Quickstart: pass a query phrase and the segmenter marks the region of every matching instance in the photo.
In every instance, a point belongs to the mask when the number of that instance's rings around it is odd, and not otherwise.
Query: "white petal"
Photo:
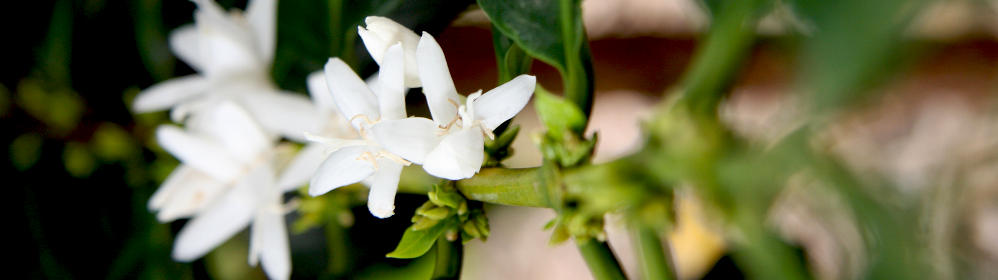
[[[257,122],[244,109],[233,103],[227,102],[223,102],[215,109],[214,113],[209,120],[210,122],[205,130],[218,140],[221,145],[234,157],[245,163],[249,163],[255,160],[263,153],[274,147],[270,139]]]
[[[240,173],[240,162],[229,155],[224,148],[212,141],[204,137],[193,135],[184,131],[177,127],[169,125],[162,125],[157,130],[157,140],[164,149],[176,157],[182,162],[210,175],[214,178],[220,181],[231,181]]]
[[[237,24],[213,1],[196,1],[198,8],[195,14],[195,21],[200,34],[199,41],[204,73],[210,77],[219,77],[226,78],[234,74],[239,74],[249,72],[265,72],[265,65],[257,50],[253,34],[243,26]]]
[[[373,163],[359,158],[365,153],[371,152],[369,147],[363,146],[353,146],[340,149],[330,155],[319,167],[316,171],[311,180],[309,190],[310,195],[315,196],[323,194],[336,188],[355,183],[360,181],[374,173],[375,169]]]
[[[388,48],[385,54],[385,57],[378,74],[378,91],[374,92],[378,95],[381,120],[394,120],[401,119],[406,117],[405,103],[404,68],[403,52],[401,42]]]
[[[134,100],[132,109],[136,112],[147,112],[163,110],[170,108],[178,104],[203,93],[208,89],[208,83],[203,77],[196,75],[190,75],[188,76],[174,78],[154,85],[144,90],[137,95]]]
[[[278,200],[274,205],[258,211],[251,228],[250,256],[250,264],[255,266],[257,260],[261,260],[263,269],[269,279],[288,279],[291,271],[291,262],[287,232],[284,222],[283,214],[280,210],[280,205]]]
[[[196,26],[188,24],[180,27],[171,32],[169,39],[169,45],[172,52],[180,59],[197,71],[202,71],[204,62],[200,56],[199,33]]]
[[[278,181],[278,186],[284,191],[292,190],[297,187],[305,185],[316,171],[325,158],[324,145],[317,143],[311,143],[305,145],[288,165],[284,170]]]
[[[418,118],[414,117],[397,120],[383,121],[371,127],[372,134],[377,142],[388,151],[414,163],[421,164],[428,153],[441,142],[441,137],[437,134],[438,128],[431,120],[424,118]]]
[[[449,72],[445,57],[442,50],[432,36],[424,32],[417,46],[417,64],[419,71],[424,93],[434,122],[440,126],[445,126],[457,117],[457,104],[461,104],[460,100]]]
[[[477,129],[472,128],[455,131],[445,136],[439,145],[427,155],[423,165],[424,170],[431,175],[441,178],[452,180],[457,180],[471,177],[478,172],[484,159],[483,150],[484,143],[482,132]]]
[[[303,95],[292,93],[268,91],[250,92],[239,95],[239,100],[266,131],[278,134],[301,143],[305,141],[303,133],[307,131],[318,131],[320,122],[320,115],[317,108]]]
[[[536,77],[529,75],[521,75],[498,87],[487,92],[483,95],[473,101],[475,119],[480,121],[483,126],[490,130],[494,130],[497,126],[510,119],[521,111],[529,101],[534,91],[536,84]]]
[[[192,261],[201,257],[247,226],[251,221],[255,213],[257,203],[253,193],[253,187],[246,184],[241,184],[224,195],[217,201],[189,222],[185,226],[178,234],[173,252],[173,259],[180,261]],[[249,183],[254,180],[242,180]]]
[[[372,176],[368,203],[369,211],[376,217],[384,219],[394,215],[394,203],[399,181],[403,166],[400,164],[388,159],[378,159],[379,168]]]
[[[325,76],[323,71],[316,71],[307,76],[307,86],[312,102],[321,110],[329,112],[337,112],[336,106],[333,99],[326,82]]]
[[[384,55],[388,48],[396,43],[401,43],[404,50],[405,68],[405,86],[409,88],[420,87],[421,85],[416,64],[416,48],[420,37],[415,32],[388,18],[374,16],[370,16],[365,19],[366,28],[358,26],[358,33],[363,41],[368,52],[377,63],[382,66]]]
[[[253,30],[260,56],[264,62],[268,62],[272,60],[276,44],[275,38],[276,32],[277,0],[250,0],[247,5],[246,14],[246,19]]]
[[[166,222],[195,215],[211,203],[228,189],[225,183],[216,180],[203,173],[185,165],[180,165],[167,178],[150,200],[149,206],[151,210],[157,211],[156,217],[161,222]]]
[[[379,118],[377,100],[375,95],[361,79],[343,61],[338,58],[331,58],[324,67],[327,85],[338,108],[345,118],[349,120],[357,127],[364,120],[354,119],[356,116],[365,116],[372,121]]]

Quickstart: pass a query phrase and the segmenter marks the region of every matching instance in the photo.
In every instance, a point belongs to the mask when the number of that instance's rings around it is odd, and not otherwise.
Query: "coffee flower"
[[[269,78],[269,71],[274,52],[275,40],[276,0],[250,0],[245,14],[235,11],[227,13],[215,2],[208,0],[196,0],[195,25],[181,27],[170,35],[170,49],[182,60],[196,70],[198,74],[171,79],[150,87],[137,95],[132,108],[137,112],[147,112],[171,109],[171,118],[175,121],[197,122],[202,112],[207,112],[222,102],[234,102],[245,108],[269,133],[276,133],[293,139],[302,140],[302,131],[314,129],[315,111],[307,99],[297,94],[283,92],[277,88]]]
[[[339,187],[363,181],[370,186],[368,205],[370,211],[375,217],[386,218],[394,215],[394,201],[402,168],[410,163],[402,158],[383,149],[369,132],[371,126],[381,121],[402,119],[406,115],[404,99],[404,65],[402,45],[397,43],[386,51],[378,77],[377,86],[374,91],[341,60],[337,58],[331,58],[325,66],[325,77],[333,100],[342,115],[360,134],[360,139],[341,139],[310,136],[311,140],[326,145],[327,149],[334,150],[320,165],[311,180],[309,194],[320,195]]]
[[[420,87],[416,56],[416,47],[420,38],[416,33],[402,25],[388,18],[373,16],[365,17],[366,28],[358,25],[358,34],[363,41],[366,48],[374,61],[380,65],[382,64],[385,54],[389,47],[398,43],[402,44],[404,62],[405,86],[409,88]]]
[[[479,172],[483,159],[484,137],[494,138],[493,130],[501,124],[516,115],[526,105],[533,93],[536,83],[535,77],[528,75],[521,75],[506,83],[483,94],[479,91],[468,96],[464,103],[457,92],[450,75],[442,50],[431,35],[424,33],[417,48],[420,77],[433,120],[422,118],[409,118],[382,122],[372,127],[373,135],[386,150],[414,163],[422,164],[427,173],[437,177],[453,180],[468,178]]]
[[[270,278],[285,279],[290,276],[290,257],[287,238],[283,220],[284,212],[280,195],[287,191],[278,187],[275,180],[274,155],[274,139],[263,131],[246,111],[232,103],[222,103],[203,117],[202,121],[184,130],[172,125],[161,126],[157,131],[157,137],[162,147],[183,162],[152,197],[149,207],[160,212],[158,218],[162,221],[193,216],[177,237],[172,257],[180,261],[192,261],[202,256],[252,223],[251,238],[250,263],[254,265],[261,260],[263,268]]]

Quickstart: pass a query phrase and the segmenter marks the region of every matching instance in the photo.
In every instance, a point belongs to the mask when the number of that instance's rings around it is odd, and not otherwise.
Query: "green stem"
[[[663,242],[660,238],[657,231],[649,227],[641,225],[635,225],[632,230],[638,261],[645,279],[660,279],[664,280],[671,279],[678,279],[675,273],[674,264],[671,259],[671,250],[668,245],[668,241]]]
[[[539,168],[514,169],[498,168],[485,168],[472,178],[461,180],[456,182],[457,189],[466,197],[473,200],[491,203],[516,206],[541,207],[549,207],[546,199],[545,186],[538,182],[543,182]]]
[[[584,27],[581,20],[581,8],[578,0],[560,0],[560,22],[566,65],[561,73],[564,87],[564,97],[578,106],[581,111],[588,117],[591,111],[592,105],[593,84],[591,59]]]
[[[593,275],[594,279],[600,280],[617,279],[626,279],[626,278],[618,262],[613,253],[607,244],[593,239],[583,240],[585,241],[576,240],[576,244],[588,267]]]
[[[754,29],[759,5],[765,1],[755,0],[732,1],[718,12],[707,36],[694,56],[692,64],[682,80],[682,84],[685,91],[683,99],[693,110],[702,115],[715,116],[717,112],[717,106],[739,70],[743,59],[750,49],[755,37]]]
[[[463,252],[463,245],[456,241],[448,241],[446,235],[439,237],[436,243],[436,259],[434,271],[432,279],[458,279],[460,276],[460,272],[462,264]]]
[[[339,222],[337,217],[329,217],[324,229],[327,246],[329,253],[329,258],[327,268],[330,275],[343,275],[350,270],[351,257],[349,250],[350,243],[348,240],[348,235],[345,228]]]

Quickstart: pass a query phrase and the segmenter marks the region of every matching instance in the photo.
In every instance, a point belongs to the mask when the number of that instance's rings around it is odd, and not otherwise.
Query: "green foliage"
[[[88,177],[95,169],[97,164],[94,156],[84,143],[70,142],[64,147],[63,156],[63,161],[65,169],[69,174],[75,177],[80,178]]]
[[[43,141],[44,140],[40,135],[32,133],[28,133],[17,136],[11,143],[9,149],[10,160],[14,168],[19,171],[24,171],[30,168],[36,164],[41,156]]]
[[[395,258],[416,258],[422,256],[433,247],[439,237],[443,236],[447,231],[452,229],[457,223],[456,218],[450,218],[438,222],[431,226],[421,229],[415,229],[415,225],[406,230],[396,249],[385,256]]]
[[[489,0],[478,0],[479,5],[492,21],[494,28],[528,54],[558,69],[561,74],[564,85],[564,96],[578,107],[587,117],[592,107],[593,80],[591,60],[581,15],[580,1],[573,0],[545,1],[516,0],[512,1]],[[504,47],[509,44],[502,39],[496,40],[497,35],[493,34],[495,51],[506,55],[497,56],[500,66],[500,75],[502,79],[504,69],[509,73],[522,68],[523,59],[518,59],[518,54],[509,52],[514,50]]]
[[[386,256],[396,258],[416,258],[427,252],[437,239],[446,233],[447,240],[455,242],[458,232],[465,243],[476,238],[487,239],[489,232],[488,222],[481,204],[477,202],[469,202],[459,193],[451,182],[433,185],[433,190],[427,193],[429,200],[415,210],[415,214],[412,218],[413,225],[407,229],[396,249]]]
[[[802,55],[802,75],[800,85],[807,88],[814,107],[822,113],[857,102],[867,100],[864,90],[890,74],[899,57],[899,48],[904,41],[905,30],[924,5],[929,2],[924,0],[908,1],[899,0],[871,1],[854,0],[844,1],[815,1],[796,0],[788,2],[800,18],[813,29],[813,33],[804,43]]]

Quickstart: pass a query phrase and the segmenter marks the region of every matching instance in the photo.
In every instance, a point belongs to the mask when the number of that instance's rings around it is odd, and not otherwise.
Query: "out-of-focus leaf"
[[[164,80],[170,77],[173,71],[175,61],[172,57],[167,42],[165,28],[163,24],[162,13],[162,1],[154,0],[134,0],[135,25],[134,26],[135,38],[143,64],[155,80]]]
[[[807,92],[811,93],[812,103],[822,112],[863,100],[864,87],[870,86],[878,80],[885,78],[898,56],[899,43],[903,41],[904,30],[926,1],[922,0],[911,1],[897,0],[870,1],[856,0],[834,1],[817,1],[796,0],[788,2],[800,18],[807,24],[813,25],[814,33],[805,40],[802,56],[803,73],[800,85],[807,88]]]
[[[462,11],[470,4],[470,0],[451,1],[439,0],[416,0],[412,1],[392,0],[330,0],[317,3],[305,1],[280,1],[278,11],[278,43],[273,71],[276,82],[283,88],[301,91],[305,89],[305,78],[308,74],[321,68],[329,57],[339,57],[355,68],[363,78],[374,72],[373,63],[357,35],[357,28],[367,16],[386,16],[418,32],[425,31],[435,34],[442,30]]]
[[[43,139],[40,135],[32,133],[20,135],[11,142],[9,149],[10,160],[14,168],[21,172],[33,166],[39,159],[42,149]]]
[[[76,93],[64,88],[58,86],[50,87],[51,85],[39,80],[29,78],[21,81],[18,86],[16,98],[18,105],[33,117],[41,121],[52,128],[52,132],[59,134],[63,134],[72,130],[79,121],[83,113],[84,107],[83,101]]]
[[[401,267],[389,265],[384,263],[378,263],[370,266],[358,272],[354,277],[355,279],[372,280],[393,280],[422,279],[429,279],[433,274],[437,257],[433,250],[428,253]]]
[[[88,177],[96,168],[96,160],[85,144],[74,142],[66,143],[63,153],[63,160],[66,171],[71,175],[78,178]]]
[[[136,155],[140,152],[138,147],[129,133],[115,124],[107,122],[100,125],[93,135],[92,142],[94,153],[103,160],[110,161],[119,160],[126,160]]]

